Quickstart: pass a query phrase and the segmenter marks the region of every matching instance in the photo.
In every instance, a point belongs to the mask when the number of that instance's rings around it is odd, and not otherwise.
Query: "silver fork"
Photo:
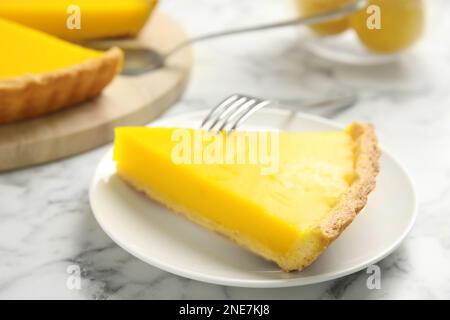
[[[223,130],[228,134],[236,130],[239,125],[241,124],[257,111],[267,106],[276,102],[242,94],[233,94],[225,99],[211,110],[201,123],[200,128],[204,130],[219,132]],[[330,108],[332,112],[339,112],[340,110],[344,110],[354,105],[358,101],[358,96],[354,93],[349,93],[349,94],[307,103],[303,103],[302,107],[311,108],[325,107]]]
[[[272,103],[272,101],[258,98],[242,94],[233,94],[225,99],[210,111],[208,115],[204,119],[201,124],[201,129],[218,132],[225,131],[226,135],[237,129],[236,128],[253,114],[259,110]]]

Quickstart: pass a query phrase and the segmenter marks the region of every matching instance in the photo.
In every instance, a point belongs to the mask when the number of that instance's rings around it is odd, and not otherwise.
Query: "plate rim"
[[[412,198],[412,214],[407,226],[394,242],[378,255],[358,264],[358,265],[339,271],[325,273],[304,278],[278,279],[245,280],[237,279],[231,279],[219,276],[213,276],[192,271],[185,271],[184,269],[172,266],[162,262],[159,259],[151,258],[142,255],[123,243],[121,239],[113,235],[103,223],[96,212],[96,202],[93,195],[94,191],[94,187],[98,179],[99,172],[102,164],[110,159],[113,151],[113,147],[109,148],[101,158],[97,165],[89,187],[89,201],[92,212],[97,222],[105,233],[118,245],[124,250],[144,262],[157,268],[175,275],[194,280],[212,284],[236,287],[257,288],[275,288],[301,286],[324,282],[340,278],[359,271],[382,260],[396,250],[410,232],[416,220],[418,212],[418,205],[416,191],[413,180],[399,160],[388,151],[381,146],[382,153],[395,163],[405,177],[409,184]],[[269,107],[258,111],[261,113],[284,115],[291,114],[294,116],[321,123],[336,128],[341,129],[345,126],[334,121],[317,116],[300,112],[278,108]],[[169,123],[182,117],[193,117],[210,111],[210,109],[199,109],[199,110],[177,114],[166,118],[160,118],[148,124],[148,126],[153,126],[166,123]]]
[[[343,51],[339,48],[333,48],[338,50],[342,54],[334,55],[328,54],[332,49],[325,41],[329,39],[336,39],[336,36],[319,36],[310,31],[304,34],[304,39],[303,48],[312,54],[322,59],[344,65],[355,66],[375,67],[394,63],[402,58],[406,54],[408,54],[408,50],[403,50],[393,53],[380,53],[372,52],[366,48],[367,52],[362,55]],[[337,36],[342,37],[349,36],[350,30],[347,30]],[[358,58],[350,61],[347,57]],[[356,37],[353,41],[359,41]],[[347,58],[343,58],[344,54]],[[365,47],[361,44],[362,47]]]

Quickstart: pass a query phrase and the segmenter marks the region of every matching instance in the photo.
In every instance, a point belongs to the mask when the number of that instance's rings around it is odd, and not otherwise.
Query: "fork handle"
[[[164,55],[164,60],[180,50],[194,43],[221,37],[258,31],[279,28],[296,25],[309,25],[326,22],[345,17],[367,6],[368,0],[356,0],[356,2],[338,7],[339,8],[316,15],[296,18],[278,22],[255,26],[234,29],[212,33],[191,38],[179,44],[165,54]]]

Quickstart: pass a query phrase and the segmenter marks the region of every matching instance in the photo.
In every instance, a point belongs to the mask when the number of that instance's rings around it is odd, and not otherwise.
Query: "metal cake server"
[[[150,48],[144,47],[132,39],[123,39],[111,40],[93,41],[85,43],[86,46],[97,49],[108,49],[113,46],[119,46],[125,53],[125,60],[122,74],[127,75],[136,75],[148,72],[163,67],[165,62],[170,57],[181,50],[195,43],[222,37],[252,32],[298,25],[309,25],[326,22],[345,17],[367,6],[369,0],[356,0],[354,3],[348,4],[331,11],[329,11],[316,15],[296,18],[278,22],[255,26],[234,29],[212,33],[195,37],[180,43],[167,52],[163,53]]]

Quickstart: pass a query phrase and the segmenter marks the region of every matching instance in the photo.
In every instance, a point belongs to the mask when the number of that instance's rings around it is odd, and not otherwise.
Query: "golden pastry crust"
[[[320,227],[324,235],[331,241],[335,239],[353,220],[366,204],[368,195],[374,188],[376,183],[376,177],[379,171],[379,162],[380,152],[372,124],[353,123],[348,129],[356,144],[355,177],[350,189],[345,192],[341,197],[326,219],[321,223]]]
[[[28,75],[10,79],[0,80],[0,124],[16,121],[41,115],[68,107],[94,97],[100,93],[106,85],[108,85],[119,71],[123,61],[123,52],[118,48],[112,48],[99,58],[87,61],[80,64],[53,72],[46,73],[41,75]]]
[[[286,271],[302,270],[316,260],[319,255],[335,240],[354,219],[367,203],[367,198],[370,192],[374,189],[376,181],[376,177],[379,171],[379,163],[380,151],[375,133],[372,125],[355,122],[346,129],[355,141],[355,174],[353,182],[347,191],[341,196],[336,204],[319,225],[315,233],[315,237],[307,242],[301,242],[286,256],[277,261],[281,268]]]

